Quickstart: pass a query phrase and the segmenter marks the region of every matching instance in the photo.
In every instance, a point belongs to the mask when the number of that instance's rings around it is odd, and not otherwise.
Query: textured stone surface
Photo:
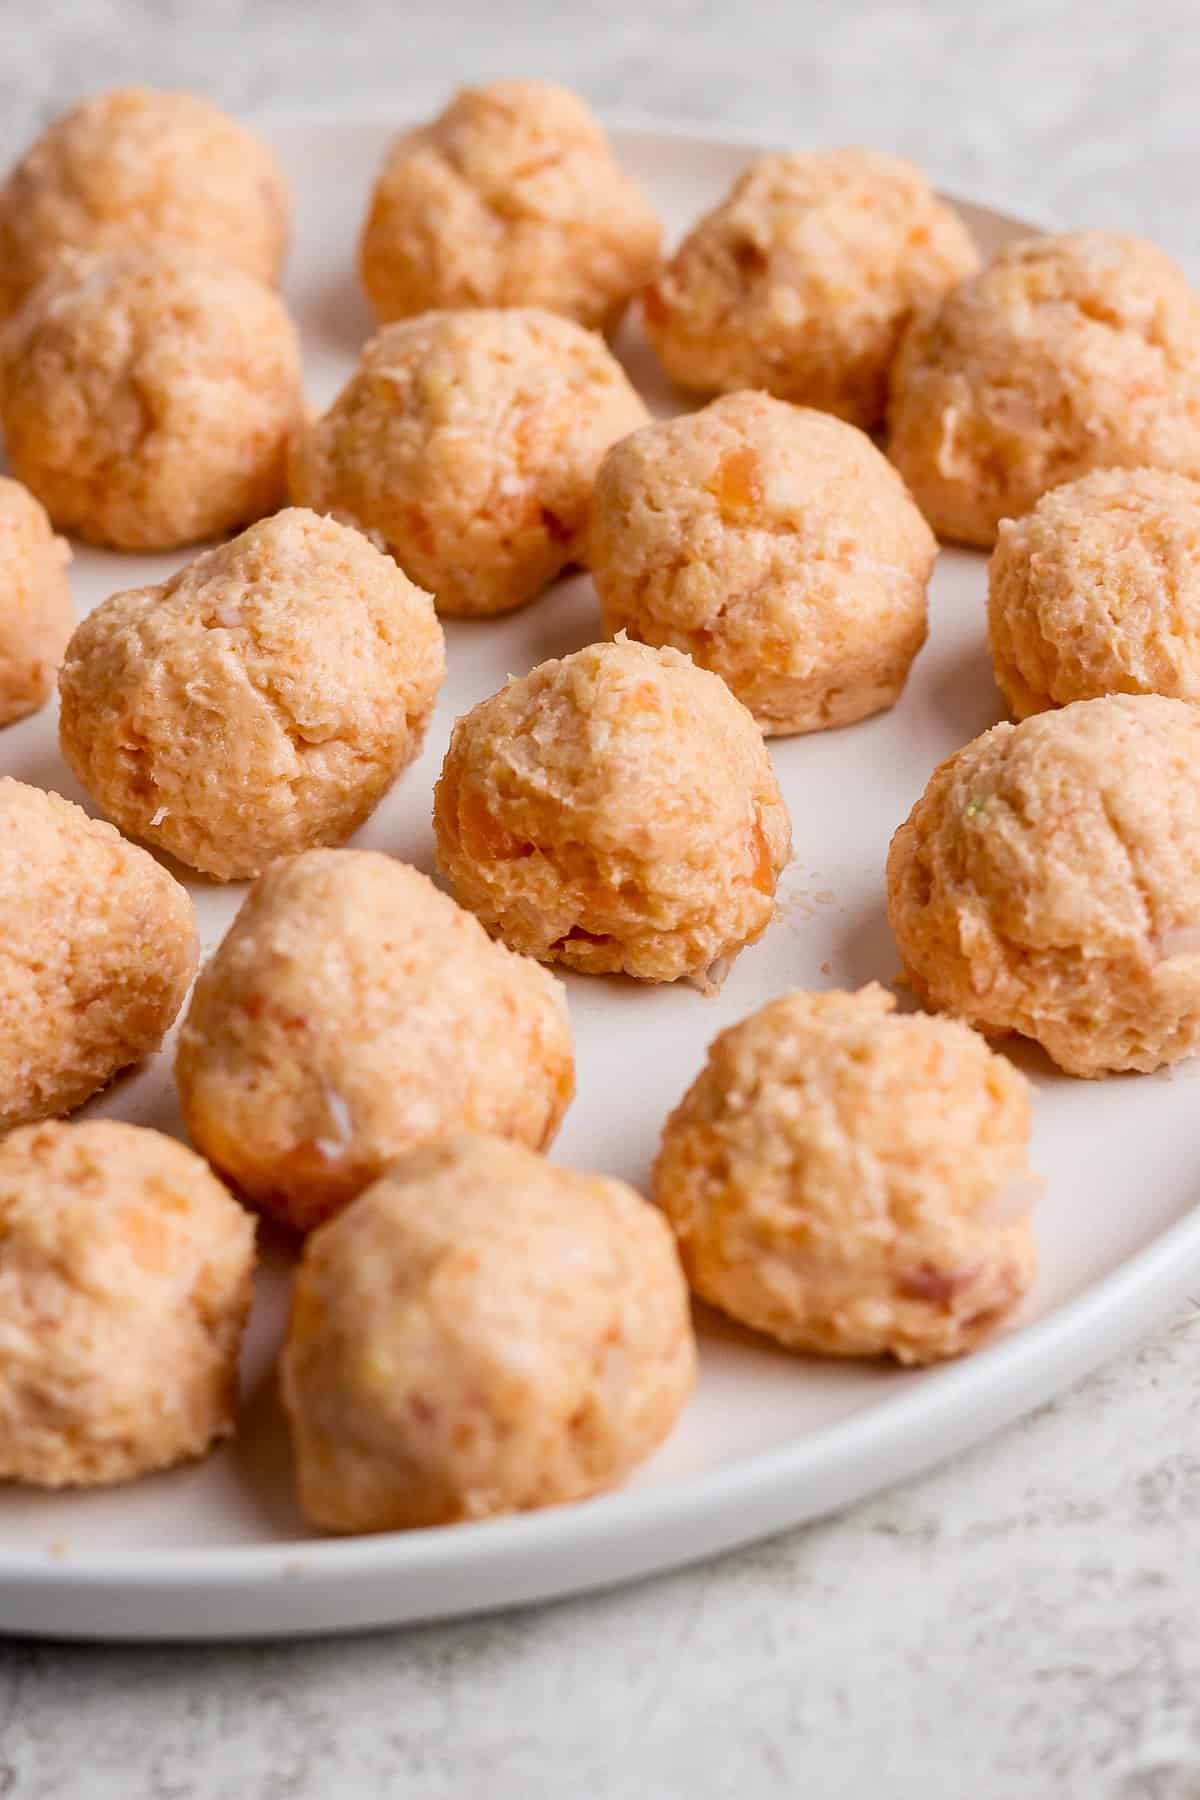
[[[790,1800],[800,1792],[817,1800],[1043,1800],[1200,1800],[1200,1315],[1191,1310],[1071,1394],[947,1469],[832,1521],[686,1573],[600,1597],[492,1620],[319,1645],[179,1651],[0,1646],[0,1795],[6,1800],[318,1800],[417,1795],[423,1800]],[[203,8],[148,0],[81,0],[51,8],[10,0],[0,13],[0,143],[11,152],[49,111],[84,88],[136,77],[198,86],[243,111],[304,103],[413,106],[467,75],[538,72],[576,82],[603,109],[642,110],[804,142],[868,141],[923,159],[941,183],[1046,220],[1121,226],[1154,235],[1198,272],[1194,231],[1195,94],[1200,52],[1192,0],[1114,1],[1085,10],[1054,0],[985,7],[938,0],[901,4],[756,0],[718,12],[697,0],[444,1],[412,9],[388,0],[207,0]]]

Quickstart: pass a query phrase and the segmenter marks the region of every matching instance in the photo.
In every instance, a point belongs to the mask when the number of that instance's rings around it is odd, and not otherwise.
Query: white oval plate
[[[1043,1273],[1024,1310],[1005,1335],[970,1360],[922,1373],[794,1359],[709,1316],[701,1320],[702,1374],[697,1394],[669,1442],[622,1492],[581,1505],[485,1524],[343,1541],[314,1538],[293,1508],[286,1445],[270,1373],[287,1280],[281,1253],[269,1249],[246,1357],[244,1421],[238,1442],[201,1464],[122,1489],[82,1496],[0,1491],[0,1631],[101,1638],[210,1638],[323,1632],[446,1616],[576,1591],[684,1563],[824,1513],[945,1457],[1044,1399],[1137,1335],[1181,1296],[1200,1265],[1200,1216],[1194,1211],[1196,1098],[1190,1072],[1086,1084],[1061,1078],[1033,1051],[1016,1052],[1038,1086],[1035,1165],[1049,1180],[1038,1218]],[[1000,716],[984,645],[984,558],[944,552],[933,583],[931,639],[893,713],[840,733],[772,743],[772,753],[793,817],[796,847],[774,928],[738,961],[718,998],[606,980],[568,982],[578,1049],[579,1095],[554,1150],[563,1161],[610,1171],[644,1188],[661,1121],[692,1077],[714,1032],[789,986],[853,985],[894,975],[896,959],[883,911],[881,870],[887,841],[938,761]],[[286,125],[271,133],[292,180],[299,216],[287,290],[305,336],[310,398],[323,403],[342,381],[370,324],[354,278],[354,233],[388,130],[384,123]],[[595,604],[586,577],[576,577],[503,623],[450,624],[448,681],[423,755],[356,840],[431,868],[430,794],[452,719],[514,672],[582,645],[596,634]],[[673,236],[721,193],[752,150],[747,145],[641,130],[617,133],[617,150],[659,203]],[[85,800],[61,762],[49,711],[0,737],[0,770]],[[179,1123],[165,1055],[105,1094],[94,1110],[176,1132]],[[182,558],[139,559],[79,551],[73,570],[77,601],[85,609],[116,589],[157,579]],[[193,883],[206,950],[220,939],[242,890]],[[661,411],[678,410],[633,327],[620,344],[631,370]],[[962,208],[986,249],[1021,230],[1014,220],[969,205]]]

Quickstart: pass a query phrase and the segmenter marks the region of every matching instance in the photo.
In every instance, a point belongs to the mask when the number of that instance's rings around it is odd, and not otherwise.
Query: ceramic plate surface
[[[1190,1071],[1085,1084],[1060,1077],[1035,1053],[1016,1053],[1038,1087],[1035,1165],[1049,1183],[1038,1213],[1042,1275],[1009,1332],[968,1361],[921,1373],[795,1360],[709,1317],[702,1320],[702,1373],[697,1394],[669,1442],[623,1491],[582,1505],[476,1526],[335,1542],[311,1536],[293,1506],[285,1442],[270,1375],[286,1287],[286,1268],[268,1258],[247,1350],[241,1438],[200,1466],[87,1497],[0,1490],[0,1631],[112,1638],[201,1638],[320,1632],[446,1616],[570,1592],[682,1563],[826,1512],[949,1455],[1047,1397],[1147,1327],[1181,1296],[1200,1266],[1197,1114],[1200,1086]],[[570,978],[580,1093],[553,1151],[557,1159],[618,1174],[644,1189],[661,1122],[698,1069],[711,1036],[788,986],[851,986],[895,975],[896,955],[883,912],[882,869],[887,842],[939,760],[1000,717],[984,642],[985,559],[943,552],[932,585],[932,632],[901,703],[888,715],[846,730],[771,744],[794,824],[795,859],[782,881],[778,922],[736,965],[719,995]],[[309,398],[322,404],[338,389],[371,325],[354,277],[354,235],[388,132],[387,123],[295,122],[269,131],[291,177],[298,218],[286,292],[305,336]],[[432,869],[430,795],[453,719],[515,672],[588,643],[598,631],[591,584],[578,576],[506,621],[448,625],[449,675],[424,752],[355,841]],[[664,212],[672,239],[725,189],[754,147],[640,129],[615,133],[617,150]],[[0,771],[86,800],[61,762],[50,710],[0,735]],[[91,1110],[176,1132],[180,1127],[165,1054],[105,1095]],[[131,558],[79,550],[72,575],[81,610],[121,588],[158,580],[185,558]],[[194,883],[204,948],[212,949],[230,922],[243,890]],[[619,345],[631,371],[658,410],[678,410],[634,328]],[[967,204],[962,208],[985,250],[1018,233],[1017,221]]]

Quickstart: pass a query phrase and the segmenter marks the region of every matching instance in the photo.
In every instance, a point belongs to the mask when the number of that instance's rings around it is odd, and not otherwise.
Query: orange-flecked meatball
[[[1178,700],[1142,694],[1088,700],[990,730],[940,766],[892,843],[888,859],[888,913],[912,985],[924,1003],[955,1013],[989,1033],[1017,1032],[1036,1040],[1067,1073],[1093,1077],[1117,1070],[1151,1070],[1193,1054],[1200,1043],[1200,707]]]
[[[390,148],[374,191],[359,250],[362,281],[380,319],[386,321],[441,308],[539,306],[606,331],[614,330],[629,300],[656,271],[661,231],[656,214],[635,183],[617,166],[605,134],[578,95],[554,83],[509,79],[460,91],[430,125],[402,134]]]
[[[244,525],[281,504],[285,486],[287,445],[301,418],[299,341],[279,295],[243,272],[190,248],[165,245],[152,250],[64,258],[32,293],[0,337],[0,408],[11,469],[43,503],[56,527],[95,543],[132,551],[169,550]]]
[[[722,677],[770,736],[851,724],[896,702],[926,631],[926,587],[937,543],[894,470],[865,434],[829,414],[795,407],[759,392],[742,392],[719,399],[698,413],[647,426],[612,447],[600,468],[593,497],[588,552],[605,630],[656,645],[673,645]]]
[[[651,1206],[619,1181],[553,1166],[526,1148],[461,1131],[409,1152],[337,1218],[308,1239],[298,1274],[282,1366],[282,1388],[294,1438],[301,1503],[313,1524],[346,1532],[434,1526],[578,1500],[618,1483],[666,1437],[692,1389],[696,1358],[686,1290],[669,1230]]]
[[[387,327],[368,345],[357,372],[327,413],[297,438],[291,473],[292,498],[376,533],[411,578],[432,592],[442,613],[466,616],[505,613],[532,598],[580,553],[595,472],[608,446],[648,420],[648,410],[599,336],[542,310],[434,312]]]
[[[17,482],[0,476],[0,727],[39,709],[49,696],[75,619],[66,569],[71,557],[68,545],[54,534],[43,507]]]
[[[478,923],[415,869],[368,851],[315,851],[273,864],[252,889],[226,938],[200,975],[179,1040],[176,1074],[184,1116],[193,1141],[248,1198],[289,1225],[306,1231],[349,1201],[413,1144],[461,1125],[543,1148],[550,1142],[574,1091],[573,1049],[563,989],[545,971],[488,940]]]
[[[53,1488],[122,1482],[200,1455],[234,1430],[240,1341],[250,1305],[254,1223],[195,1153],[160,1133],[112,1121],[33,1125],[0,1140],[0,1478]]]
[[[443,635],[430,599],[359,532],[313,513],[293,508],[260,522],[231,542],[205,552],[162,585],[118,594],[87,616],[72,638],[60,678],[63,754],[83,784],[120,828],[223,880],[254,876],[276,856],[343,841],[364,821],[398,774],[417,755],[444,671]]]
[[[1097,468],[1152,466],[1200,476],[1200,302],[1173,261],[1150,243],[1115,232],[1087,231],[1022,240],[1004,247],[985,269],[911,324],[892,368],[889,408],[889,452],[939,536],[985,547],[994,544],[1000,520],[1026,512],[1045,491]]]
[[[619,639],[541,665],[478,705],[456,724],[435,795],[438,858],[459,899],[512,949],[591,973],[622,972],[647,981],[720,979],[723,964],[763,933],[773,916],[776,881],[790,854],[790,823],[760,732],[724,683],[673,649],[655,649]]]
[[[989,569],[988,631],[995,677],[1013,716],[1018,719],[1048,708],[1112,693],[1154,693],[1200,701],[1200,482],[1167,470],[1101,470],[1048,492],[1020,519],[1002,521]]]
[[[904,161],[867,149],[761,155],[740,175],[726,199],[695,225],[644,299],[646,329],[667,373],[683,387],[708,394],[753,387],[829,412],[870,430],[884,414],[888,367],[901,334],[915,310],[931,304],[978,267],[978,255],[959,216],[935,197],[920,171]]]
[[[894,997],[873,985],[860,992],[788,993],[716,1037],[702,1072],[666,1124],[654,1178],[654,1195],[675,1229],[691,1285],[702,1298],[794,1350],[925,1363],[969,1351],[1008,1313],[1032,1282],[1036,1255],[1027,1217],[1037,1185],[1026,1163],[1031,1125],[1028,1083],[975,1033],[956,1021],[893,1014]]]
[[[0,1134],[19,1125],[72,1111],[105,1085],[117,1072],[157,1049],[180,1007],[196,967],[197,945],[192,906],[185,889],[149,856],[60,796],[9,779],[0,779]]]
[[[0,317],[14,311],[65,251],[155,250],[170,240],[190,244],[214,260],[228,263],[267,283],[277,279],[287,243],[289,200],[285,177],[265,142],[200,96],[131,87],[88,98],[53,122],[24,154],[0,189]]]

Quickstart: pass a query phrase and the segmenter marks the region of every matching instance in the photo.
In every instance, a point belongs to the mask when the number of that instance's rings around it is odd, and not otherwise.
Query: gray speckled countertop
[[[1190,1311],[1071,1394],[944,1470],[828,1523],[631,1590],[479,1622],[317,1645],[187,1651],[0,1645],[0,1795],[6,1800],[321,1800],[417,1794],[424,1800],[699,1800],[964,1799],[1200,1800],[1200,1318]],[[0,11],[0,148],[11,153],[53,108],[85,89],[133,78],[200,87],[242,112],[316,103],[412,106],[466,76],[535,72],[574,82],[602,109],[643,111],[798,140],[876,143],[922,159],[942,184],[1049,221],[1126,225],[1156,237],[1198,272],[1194,202],[1200,130],[1200,11],[1193,0],[1010,3],[758,0],[719,9],[690,0],[502,0],[399,6],[395,0],[41,0],[6,0]]]

